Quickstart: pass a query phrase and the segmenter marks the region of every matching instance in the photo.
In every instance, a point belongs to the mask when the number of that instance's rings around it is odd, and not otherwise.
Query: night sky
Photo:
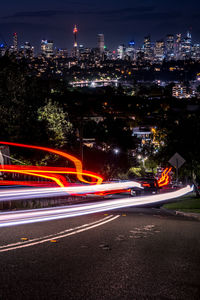
[[[194,0],[169,0],[165,1],[161,0],[103,0],[99,1],[85,0],[36,0],[32,1],[28,0],[10,0],[1,2],[1,6],[0,15],[1,19],[0,24],[0,42],[5,40],[8,44],[12,44],[12,33],[17,31],[19,38],[19,43],[30,41],[38,50],[41,38],[52,39],[58,48],[72,48],[73,38],[72,32],[74,24],[77,24],[79,29],[78,43],[89,47],[96,46],[96,37],[98,33],[104,33],[105,37],[105,42],[108,48],[112,49],[116,48],[119,44],[126,44],[133,38],[136,42],[136,47],[141,44],[145,35],[151,34],[152,40],[161,39],[168,33],[185,32],[188,28],[192,28],[192,34],[195,41],[200,41],[200,1]]]

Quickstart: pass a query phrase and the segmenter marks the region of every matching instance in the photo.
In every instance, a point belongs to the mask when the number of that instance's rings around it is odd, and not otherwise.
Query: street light
[[[120,150],[116,148],[116,149],[113,150],[115,154],[119,154]]]
[[[139,155],[137,156],[138,160],[141,160],[144,168],[145,168],[145,161],[149,158],[147,157],[142,157],[142,155]]]

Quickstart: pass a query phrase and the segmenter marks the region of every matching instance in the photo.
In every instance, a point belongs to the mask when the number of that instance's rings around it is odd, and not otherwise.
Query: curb
[[[175,214],[178,215],[179,215],[192,218],[200,221],[200,213],[194,213],[186,212],[188,213],[180,211],[175,211]]]

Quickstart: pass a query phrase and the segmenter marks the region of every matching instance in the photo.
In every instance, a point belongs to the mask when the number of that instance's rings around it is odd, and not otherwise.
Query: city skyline
[[[62,48],[57,45],[54,40],[48,38],[44,38],[40,41],[35,44],[31,44],[30,41],[24,41],[20,43],[20,39],[17,32],[12,33],[11,36],[9,34],[9,39],[12,37],[10,44],[5,41],[5,39],[0,41],[0,48],[4,47],[8,49],[15,49],[15,51],[23,49],[26,44],[32,47],[36,50],[35,54],[39,54],[39,53],[43,52],[41,46],[43,42],[48,43],[46,42],[50,40],[52,51],[61,50],[66,50],[71,51],[76,48],[85,49],[83,48],[93,49],[98,48],[102,53],[105,49],[108,50],[115,51],[122,47],[134,47],[135,49],[145,51],[146,47],[150,47],[152,49],[157,47],[161,48],[163,43],[163,49],[167,47],[170,42],[172,48],[174,48],[177,41],[180,39],[179,43],[184,43],[188,38],[188,33],[191,46],[193,45],[199,47],[200,43],[200,38],[198,41],[194,41],[191,30],[187,30],[187,32],[178,32],[174,34],[165,33],[165,35],[156,40],[152,38],[151,34],[144,36],[141,44],[138,44],[134,39],[125,42],[127,43],[118,43],[118,46],[116,48],[110,49],[106,46],[104,39],[104,34],[99,32],[96,36],[96,40],[91,48],[86,44],[79,43],[79,29],[75,23],[73,30],[71,34],[73,35],[73,39],[72,43],[69,48]]]
[[[17,3],[12,0],[7,3],[3,2],[0,17],[1,28],[0,35],[1,42],[5,41],[10,45],[12,41],[12,33],[17,31],[19,38],[19,44],[28,41],[39,48],[39,41],[45,38],[53,40],[58,47],[63,48],[70,48],[73,43],[73,36],[71,33],[75,24],[77,24],[79,31],[79,44],[83,44],[89,47],[96,45],[96,35],[102,32],[105,36],[105,44],[109,49],[114,49],[120,44],[124,44],[134,38],[138,47],[143,41],[143,37],[150,33],[153,40],[157,40],[169,33],[185,32],[191,27],[194,40],[197,40],[200,35],[200,25],[199,16],[197,12],[200,7],[200,4],[193,1],[176,1],[176,3],[168,1],[167,5],[154,0],[146,1],[122,1],[109,1],[109,3],[103,0],[99,3],[95,3],[89,0],[83,2],[73,1],[65,1],[60,0],[56,2],[50,1],[44,1],[41,3],[37,0],[33,3],[28,3],[23,0]]]

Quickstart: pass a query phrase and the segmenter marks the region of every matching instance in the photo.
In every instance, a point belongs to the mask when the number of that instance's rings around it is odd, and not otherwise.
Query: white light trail
[[[124,190],[136,187],[141,188],[141,184],[137,182],[133,181],[127,181],[129,182],[110,183],[98,185],[71,186],[67,187],[47,188],[41,188],[13,189],[9,189],[2,191],[0,191],[0,202],[3,201],[18,200],[36,198],[54,197],[59,196],[64,196],[78,194],[87,194],[99,192],[111,191]]]
[[[184,195],[193,191],[193,187],[188,186],[174,192],[159,194],[150,196],[134,197],[116,199],[110,200],[106,200],[99,202],[86,203],[77,205],[66,206],[62,207],[48,208],[33,210],[28,210],[12,212],[2,213],[0,215],[0,227],[3,227],[16,225],[32,223],[38,222],[55,220],[65,218],[73,217],[95,213],[107,211],[121,208],[139,206],[143,205],[160,203],[168,201],[172,199],[180,197]]]

